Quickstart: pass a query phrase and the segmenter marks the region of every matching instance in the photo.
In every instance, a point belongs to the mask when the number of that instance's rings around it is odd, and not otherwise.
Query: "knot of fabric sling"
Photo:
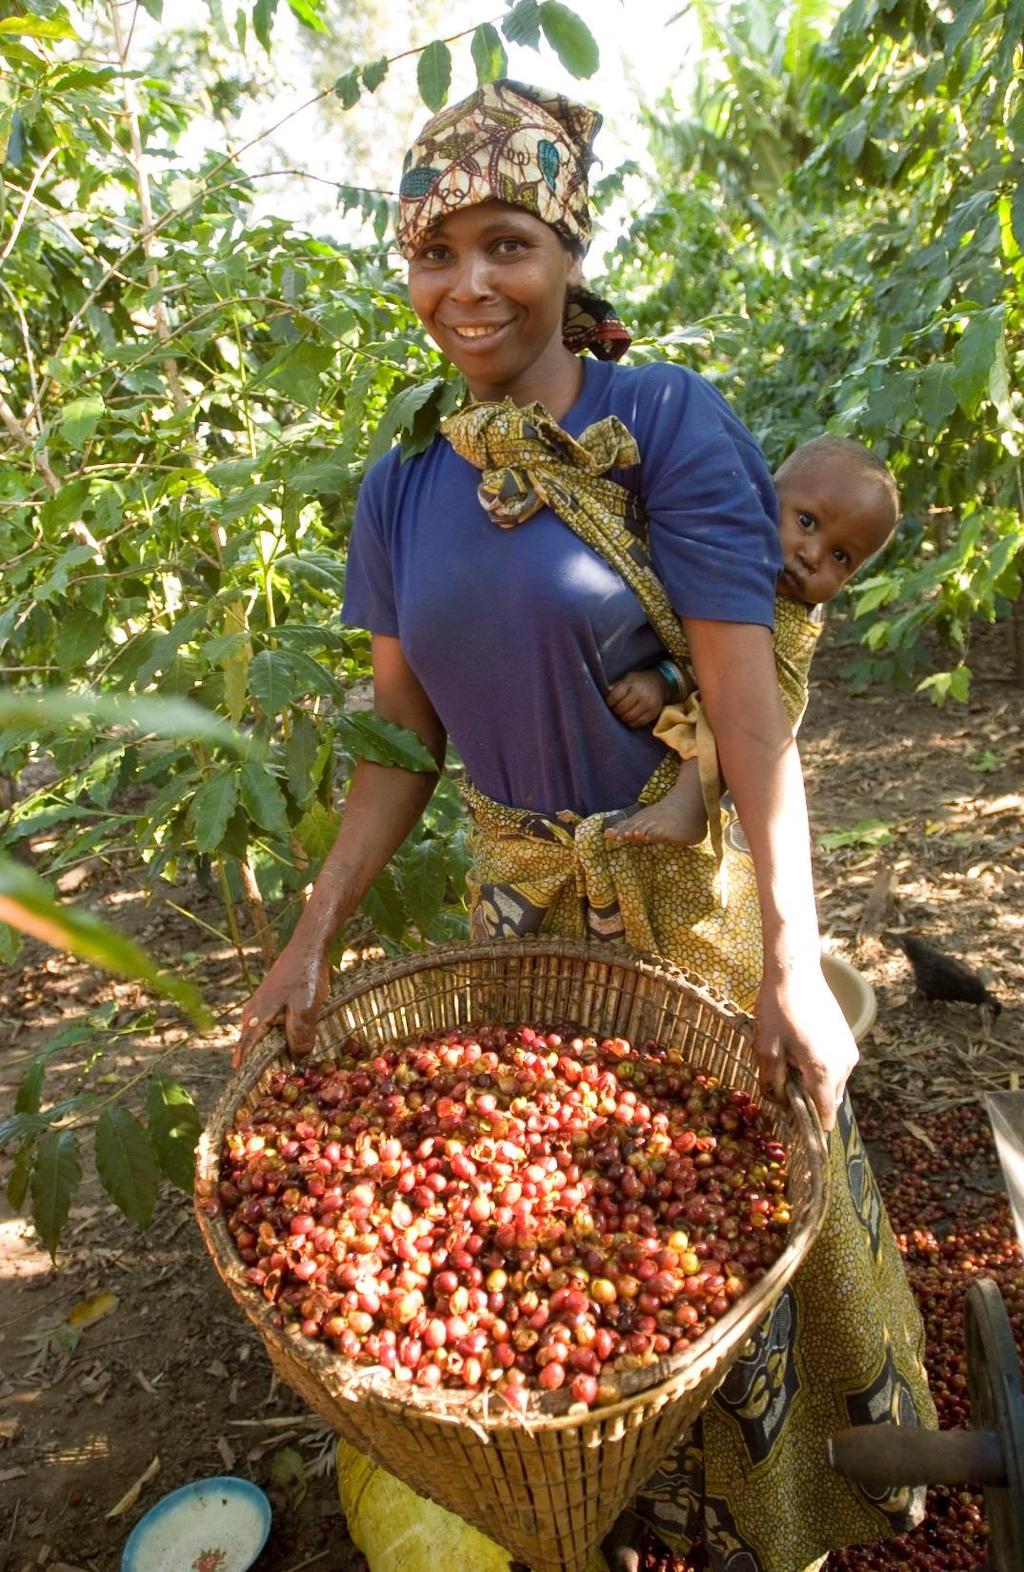
[[[475,403],[441,421],[441,430],[456,452],[483,471],[477,495],[488,516],[501,528],[514,528],[547,506],[620,574],[639,600],[650,623],[667,650],[681,666],[691,688],[675,718],[692,721],[693,745],[685,756],[696,756],[715,860],[722,871],[718,898],[728,900],[728,881],[724,874],[720,773],[715,739],[695,694],[685,637],[678,617],[653,566],[646,542],[646,518],[640,501],[630,490],[607,477],[607,470],[631,468],[641,461],[635,438],[618,418],[611,415],[585,429],[577,439],[567,434],[539,403],[521,407],[508,401]],[[658,780],[666,775],[659,765]]]
[[[510,528],[524,522],[546,506],[616,570],[637,596],[655,632],[674,659],[689,668],[689,654],[680,621],[652,565],[645,539],[646,522],[641,504],[631,491],[606,477],[607,469],[633,467],[641,461],[636,442],[621,421],[611,415],[589,427],[576,440],[563,430],[539,403],[521,407],[510,401],[476,403],[442,420],[440,429],[457,453],[483,471],[478,493],[483,508],[499,527]]]

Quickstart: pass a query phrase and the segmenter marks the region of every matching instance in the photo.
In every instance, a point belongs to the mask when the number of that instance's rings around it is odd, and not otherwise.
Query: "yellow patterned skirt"
[[[924,1330],[847,1097],[830,1138],[832,1200],[821,1232],[801,1268],[756,1332],[684,1443],[647,1484],[633,1508],[674,1548],[684,1552],[701,1537],[713,1572],[800,1572],[830,1550],[903,1533],[921,1520],[924,1490],[865,1491],[834,1474],[826,1460],[827,1437],[854,1424],[893,1422],[935,1428],[936,1418],[923,1365]],[[616,941],[663,956],[702,977],[747,1010],[754,1002],[761,971],[760,925],[753,865],[736,821],[725,822],[721,864],[708,843],[689,848],[608,842],[603,830],[623,815],[548,815],[503,807],[469,786],[471,933],[475,940],[542,933]],[[678,760],[651,780],[643,796],[651,801],[665,789]],[[728,881],[728,905],[720,900],[723,879]]]

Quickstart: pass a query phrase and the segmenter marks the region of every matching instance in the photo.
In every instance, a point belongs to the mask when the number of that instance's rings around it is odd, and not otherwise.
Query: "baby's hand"
[[[653,724],[667,701],[668,686],[662,674],[656,669],[632,671],[611,686],[607,696],[607,702],[619,719],[632,728]]]

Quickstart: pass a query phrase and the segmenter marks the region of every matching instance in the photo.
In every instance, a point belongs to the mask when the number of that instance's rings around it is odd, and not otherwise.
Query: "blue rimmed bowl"
[[[271,1506],[264,1492],[247,1480],[230,1476],[218,1476],[191,1483],[166,1495],[137,1523],[124,1547],[120,1572],[247,1572],[262,1551],[270,1532]]]

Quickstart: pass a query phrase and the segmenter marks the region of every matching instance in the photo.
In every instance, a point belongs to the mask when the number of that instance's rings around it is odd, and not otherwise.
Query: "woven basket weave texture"
[[[216,1267],[239,1306],[260,1331],[276,1373],[340,1434],[415,1489],[477,1526],[536,1572],[579,1572],[614,1520],[697,1416],[810,1247],[827,1205],[827,1156],[820,1127],[802,1092],[791,1085],[787,1107],[771,1111],[776,1133],[789,1147],[791,1224],[784,1253],[761,1281],[687,1351],[624,1378],[622,1401],[583,1415],[552,1412],[523,1420],[498,1403],[485,1416],[457,1394],[411,1394],[382,1371],[367,1372],[294,1330],[273,1326],[272,1309],[248,1283],[224,1219],[204,1206],[216,1188],[223,1139],[238,1109],[258,1103],[275,1069],[290,1064],[280,1033],[260,1044],[223,1094],[201,1138],[197,1168],[197,1218]],[[690,1065],[756,1095],[757,1087],[748,1020],[685,973],[661,961],[567,940],[539,939],[426,951],[354,973],[322,1013],[313,1057],[330,1061],[350,1036],[373,1048],[443,1028],[483,1022],[576,1024],[596,1033],[640,1042],[648,1038],[682,1049]],[[549,1399],[553,1408],[566,1406],[563,1393]]]

